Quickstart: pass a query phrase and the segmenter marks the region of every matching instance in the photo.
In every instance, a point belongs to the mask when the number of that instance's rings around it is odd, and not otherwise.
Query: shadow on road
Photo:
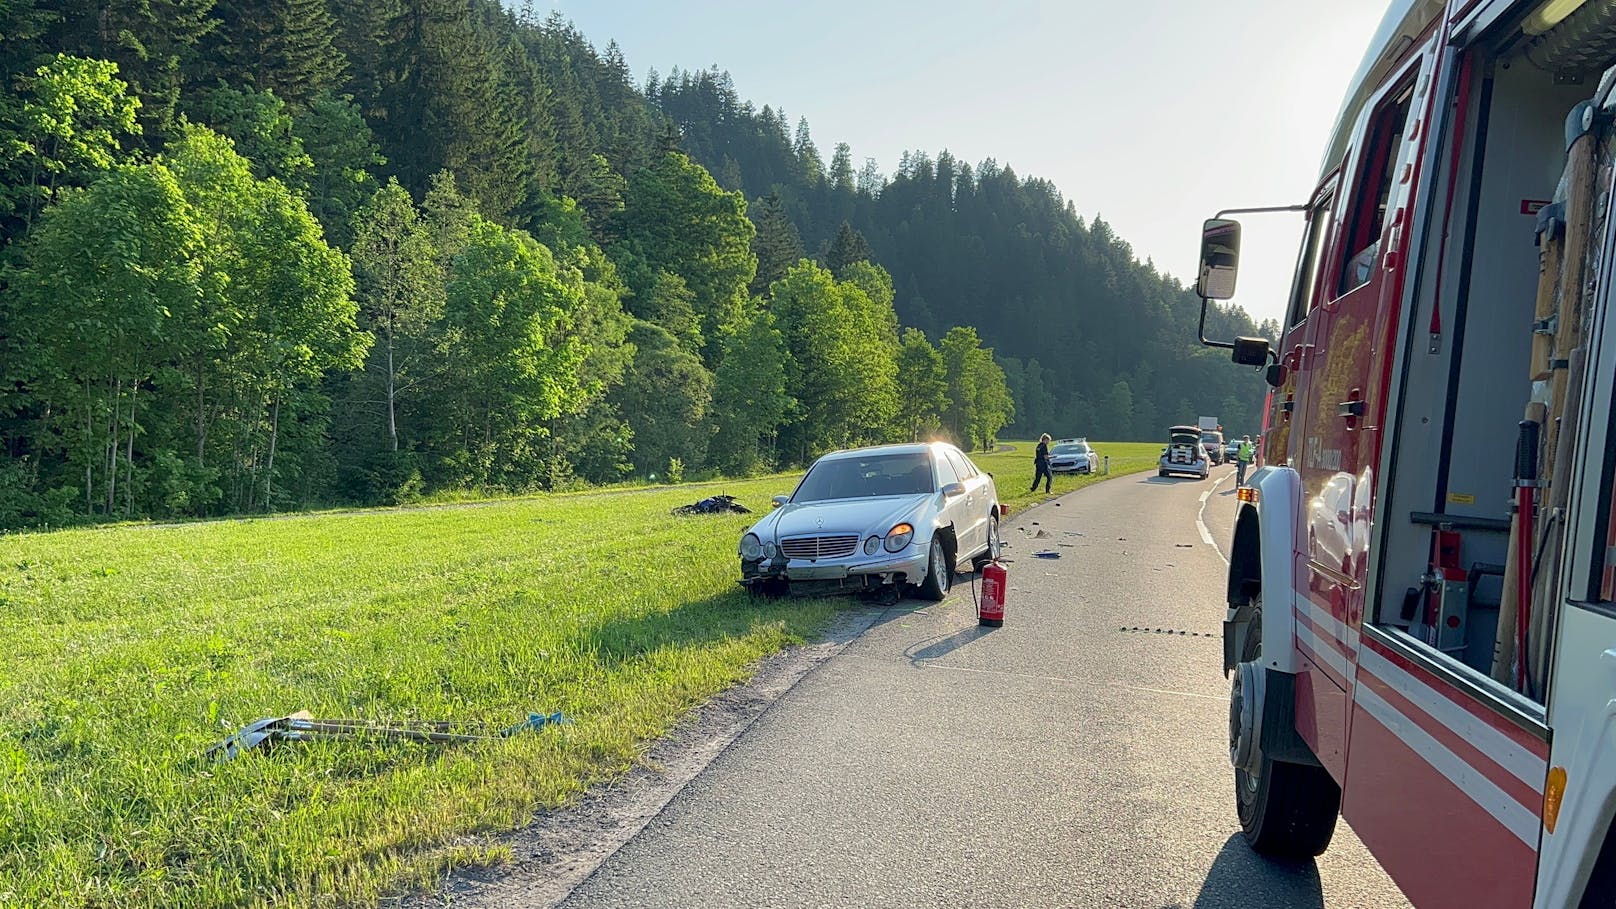
[[[1149,484],[1170,485],[1178,485],[1187,483],[1194,484],[1198,484],[1208,482],[1208,480],[1196,477],[1174,475],[1165,477],[1159,476],[1146,478],[1144,482]]]
[[[1166,905],[1162,909],[1242,909],[1255,906],[1283,906],[1292,909],[1324,909],[1320,876],[1314,861],[1288,862],[1269,859],[1252,851],[1241,834],[1236,833],[1226,841],[1215,860],[1192,906],[1175,903]]]
[[[913,665],[940,658],[992,632],[994,628],[977,625],[973,625],[946,636],[929,638],[912,645],[904,652]]]

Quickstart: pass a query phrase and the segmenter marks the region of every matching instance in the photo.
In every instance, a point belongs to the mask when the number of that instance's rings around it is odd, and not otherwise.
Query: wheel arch
[[[1577,904],[1584,909],[1609,906],[1616,902],[1616,821],[1607,820],[1604,837]]]
[[[934,536],[942,541],[945,557],[948,565],[954,565],[958,557],[958,539],[954,524],[950,522],[946,524],[939,524],[934,530]]]
[[[1262,588],[1262,564],[1261,523],[1257,508],[1243,502],[1237,515],[1229,561],[1226,596],[1228,608],[1223,630],[1224,670],[1226,675],[1234,670],[1244,653],[1252,619],[1256,616]]]
[[[1256,613],[1255,602],[1259,594],[1263,606],[1261,613],[1264,667],[1286,673],[1297,672],[1294,638],[1293,528],[1300,489],[1299,475],[1291,468],[1263,467],[1250,474],[1248,485],[1256,490],[1255,501],[1241,503],[1230,557],[1227,590],[1228,611],[1224,624],[1224,672],[1232,671],[1244,651],[1245,634]]]

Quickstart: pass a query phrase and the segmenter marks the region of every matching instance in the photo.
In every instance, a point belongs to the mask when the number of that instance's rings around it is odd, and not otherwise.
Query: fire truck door
[[[1300,651],[1307,659],[1311,685],[1316,754],[1338,779],[1345,779],[1349,700],[1363,612],[1374,470],[1378,457],[1393,326],[1396,322],[1417,157],[1425,131],[1428,53],[1420,53],[1368,103],[1358,127],[1337,216],[1338,232],[1320,284],[1323,303],[1308,329],[1314,361],[1306,379],[1306,420],[1298,464],[1304,494],[1301,512],[1297,637]]]

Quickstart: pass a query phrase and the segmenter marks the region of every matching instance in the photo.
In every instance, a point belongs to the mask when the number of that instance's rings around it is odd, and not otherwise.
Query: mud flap
[[[1265,669],[1266,674],[1260,742],[1263,754],[1275,761],[1315,766],[1323,766],[1295,728],[1296,701],[1295,676],[1272,669]]]
[[[1223,623],[1223,659],[1224,671],[1226,678],[1242,660],[1247,631],[1255,612],[1250,602],[1240,604],[1233,604],[1229,606],[1227,618]]]

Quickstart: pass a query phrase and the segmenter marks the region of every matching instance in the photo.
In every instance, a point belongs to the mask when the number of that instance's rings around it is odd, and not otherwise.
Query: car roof
[[[879,455],[927,453],[937,448],[954,448],[953,445],[938,443],[907,443],[872,446],[834,451],[821,456],[820,460],[832,460]]]

